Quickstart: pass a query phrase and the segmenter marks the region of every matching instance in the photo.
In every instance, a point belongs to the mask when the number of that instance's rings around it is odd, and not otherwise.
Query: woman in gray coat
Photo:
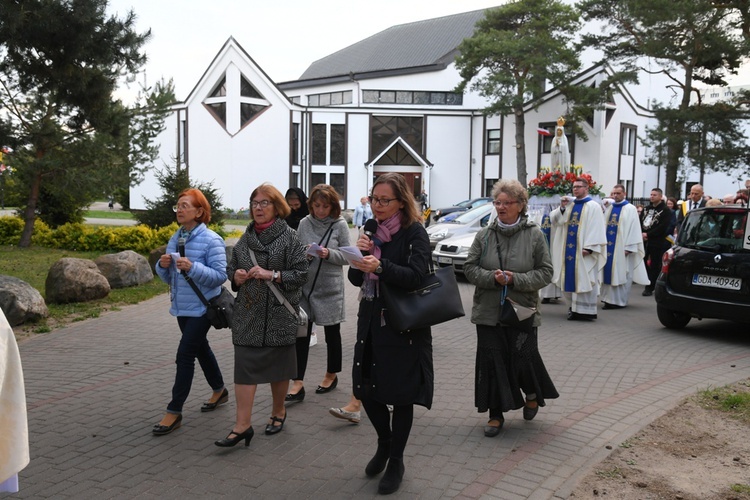
[[[558,394],[547,372],[538,350],[537,329],[541,322],[539,290],[551,282],[553,268],[545,237],[536,223],[529,220],[526,213],[528,200],[527,190],[517,180],[500,180],[493,188],[492,194],[498,218],[478,233],[470,249],[464,269],[467,279],[476,286],[474,296],[471,321],[476,324],[478,340],[475,373],[475,403],[480,413],[490,410],[489,422],[483,431],[487,437],[497,436],[504,423],[503,412],[524,407],[523,418],[530,421],[547,399],[557,398]],[[506,297],[523,306],[536,309],[530,330],[526,331],[503,324],[500,320],[501,304]]]
[[[341,371],[342,363],[342,346],[340,330],[340,323],[344,321],[344,285],[343,266],[348,262],[337,248],[350,245],[348,224],[341,215],[340,197],[331,185],[320,184],[314,187],[308,199],[310,214],[301,220],[297,231],[301,243],[309,248],[314,243],[318,248],[307,255],[310,263],[307,281],[303,287],[301,305],[308,314],[309,321],[307,337],[297,339],[296,347],[297,359],[297,372],[286,398],[287,402],[302,401],[305,395],[303,382],[307,365],[312,327],[313,322],[324,327],[327,355],[327,371],[322,382],[316,389],[316,393],[321,394],[329,392],[335,388],[338,382],[337,373]]]

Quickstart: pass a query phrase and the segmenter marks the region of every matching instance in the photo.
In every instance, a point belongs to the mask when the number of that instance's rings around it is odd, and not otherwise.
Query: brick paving
[[[306,400],[289,407],[287,424],[280,434],[266,437],[262,432],[270,412],[270,386],[259,386],[254,409],[255,436],[248,448],[217,449],[212,442],[225,436],[234,424],[234,393],[228,404],[211,413],[201,413],[198,408],[211,392],[198,369],[184,412],[183,426],[169,436],[155,437],[149,431],[162,415],[170,396],[179,331],[175,319],[168,314],[167,295],[20,342],[26,384],[32,461],[20,475],[21,491],[12,498],[357,498],[376,497],[378,480],[365,477],[364,468],[374,451],[375,434],[365,415],[358,426],[329,416],[327,408],[346,404],[352,383],[346,367],[336,391],[323,395],[313,393],[325,370],[324,338],[310,352]],[[462,498],[534,499],[567,498],[579,478],[622,442],[695,390],[730,383],[750,376],[750,338],[741,326],[719,321],[693,321],[685,332],[663,330],[656,318],[653,298],[640,297],[642,287],[634,286],[628,309],[601,311],[595,323],[566,322],[564,304],[543,305],[544,324],[540,329],[540,351],[562,397],[549,401],[532,422],[523,421],[520,410],[506,415],[506,425],[497,438],[485,438],[482,430],[488,414],[478,415],[472,401],[476,330],[467,317],[433,328],[436,393],[432,410],[416,407],[412,434],[405,452],[406,475],[396,498]],[[210,339],[228,384],[232,381],[233,350],[228,330],[210,332]],[[351,362],[356,310],[356,288],[347,288],[348,321],[342,326],[345,367]],[[460,285],[466,311],[470,311],[473,287],[463,280]]]

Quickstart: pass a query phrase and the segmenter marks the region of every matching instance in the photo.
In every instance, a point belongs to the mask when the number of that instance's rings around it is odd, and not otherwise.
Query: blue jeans
[[[195,370],[195,359],[197,358],[203,371],[207,381],[215,393],[224,388],[224,381],[217,361],[209,345],[207,335],[211,325],[206,316],[198,317],[176,317],[182,334],[176,357],[176,374],[175,381],[172,391],[172,399],[167,408],[167,412],[178,414],[182,412],[183,405],[189,395]]]

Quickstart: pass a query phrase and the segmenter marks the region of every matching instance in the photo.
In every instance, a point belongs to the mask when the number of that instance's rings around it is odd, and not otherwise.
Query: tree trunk
[[[527,175],[525,143],[525,116],[522,105],[514,105],[515,125],[515,140],[517,171],[517,179],[523,186],[527,186]]]
[[[686,137],[684,129],[684,124],[678,119],[671,119],[669,126],[669,132],[667,141],[667,157],[665,187],[665,193],[667,197],[674,197],[680,200],[680,184],[677,179],[681,158],[684,156]],[[679,108],[680,112],[688,109],[690,105],[690,92],[692,88],[692,67],[685,68],[685,81],[682,87],[683,94]],[[679,113],[678,116],[683,116],[683,113]]]
[[[36,214],[36,209],[39,196],[42,177],[42,173],[37,173],[34,177],[32,181],[30,192],[26,208],[24,214],[24,228],[19,243],[19,247],[24,248],[28,248],[31,244],[31,238],[33,233]]]

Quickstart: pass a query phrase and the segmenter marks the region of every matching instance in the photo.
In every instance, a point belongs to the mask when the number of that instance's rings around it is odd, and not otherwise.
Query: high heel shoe
[[[316,394],[322,394],[327,393],[331,391],[336,388],[338,382],[338,378],[336,375],[334,379],[332,382],[328,387],[324,387],[320,385],[315,389]]]
[[[230,432],[226,438],[219,440],[215,441],[215,445],[219,447],[232,447],[244,439],[245,441],[245,447],[249,446],[250,441],[254,435],[254,431],[252,426],[241,433],[238,433],[234,431]],[[234,434],[234,438],[230,437]]]
[[[304,400],[305,396],[305,391],[304,387],[301,389],[296,394],[288,393],[285,398],[285,402],[301,402]]]
[[[208,412],[213,411],[220,405],[225,404],[228,400],[229,395],[228,391],[225,387],[218,400],[214,402],[205,402],[201,407],[201,412]]]
[[[180,413],[175,420],[171,425],[165,426],[167,425],[155,424],[152,430],[152,434],[159,436],[168,434],[175,430],[181,426],[182,419],[182,415]]]
[[[285,414],[283,418],[272,416],[270,417],[271,423],[268,424],[265,429],[265,435],[272,435],[278,433],[283,429],[284,425],[287,415]],[[274,425],[277,421],[280,425]]]

